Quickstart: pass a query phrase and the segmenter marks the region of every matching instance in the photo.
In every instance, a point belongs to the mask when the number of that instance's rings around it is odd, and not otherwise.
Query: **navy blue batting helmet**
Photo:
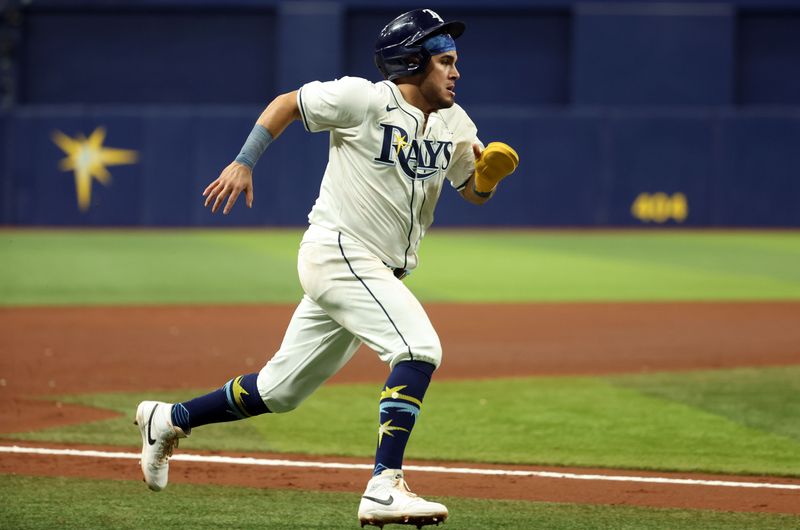
[[[375,64],[387,80],[394,80],[400,77],[411,75],[419,71],[423,71],[430,59],[431,55],[421,44],[426,38],[436,34],[447,33],[454,39],[459,37],[465,31],[465,24],[460,21],[445,22],[437,13],[430,9],[418,9],[402,14],[385,26],[379,34],[375,47]]]

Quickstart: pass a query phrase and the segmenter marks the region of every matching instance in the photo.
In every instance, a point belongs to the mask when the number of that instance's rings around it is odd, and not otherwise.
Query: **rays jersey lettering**
[[[409,135],[402,127],[392,124],[379,123],[383,133],[380,155],[373,160],[385,165],[394,165],[398,163],[403,172],[408,178],[416,180],[425,180],[431,178],[440,170],[446,170],[450,163],[452,155],[452,142],[445,142],[427,139],[422,140],[422,145],[415,139],[408,141]]]
[[[477,130],[465,111],[457,105],[431,113],[427,119],[422,111],[406,102],[398,86],[389,81],[372,82],[359,78],[346,77],[333,81],[307,83],[297,91],[297,101],[303,125],[310,132],[328,131],[329,135],[328,161],[320,186],[320,193],[309,215],[309,223],[358,241],[384,263],[411,270],[417,266],[419,244],[433,220],[435,208],[445,182],[458,191],[464,186],[474,168],[473,143],[478,143]]]

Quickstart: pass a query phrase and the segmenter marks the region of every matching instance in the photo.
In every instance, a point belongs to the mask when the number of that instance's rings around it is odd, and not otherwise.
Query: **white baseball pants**
[[[312,225],[305,234],[298,254],[298,273],[305,295],[295,311],[278,351],[259,373],[257,384],[261,397],[272,412],[287,412],[295,408],[324,382],[346,364],[362,342],[378,353],[379,357],[392,368],[400,361],[417,360],[429,362],[438,367],[441,361],[441,343],[424,309],[412,293],[381,260],[357,241],[343,234]]]

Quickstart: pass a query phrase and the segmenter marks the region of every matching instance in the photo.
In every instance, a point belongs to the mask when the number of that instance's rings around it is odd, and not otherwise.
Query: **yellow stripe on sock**
[[[395,387],[389,388],[388,386],[381,392],[380,399],[381,401],[385,399],[398,399],[407,401],[415,404],[421,407],[422,405],[422,401],[418,399],[408,395],[402,394],[399,391],[407,387],[407,385],[401,385]]]

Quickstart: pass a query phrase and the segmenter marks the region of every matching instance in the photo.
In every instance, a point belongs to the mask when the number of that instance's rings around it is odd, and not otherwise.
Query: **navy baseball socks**
[[[257,381],[258,373],[252,373],[233,378],[222,387],[210,393],[182,403],[177,403],[172,407],[171,416],[172,423],[183,430],[186,434],[190,434],[191,428],[213,423],[225,422],[238,420],[270,412],[260,396],[257,387]]]
[[[168,482],[169,460],[180,439],[189,435],[192,427],[213,423],[232,421],[270,412],[259,395],[256,382],[259,374],[253,373],[237,377],[227,382],[223,387],[208,394],[183,403],[173,404],[154,401],[144,401],[139,404],[134,422],[139,427],[142,438],[142,451],[140,463],[145,482],[151,490],[160,491],[164,489]]]
[[[373,476],[379,475],[386,470],[401,470],[406,446],[420,409],[426,391],[430,383],[435,366],[429,363],[420,361],[405,361],[397,364],[390,374],[380,396],[380,415],[377,446]]]
[[[358,517],[362,527],[367,524],[382,527],[388,523],[411,524],[420,528],[424,525],[437,524],[446,520],[449,514],[447,508],[442,504],[428,501],[411,492],[401,469],[404,451],[435,367],[429,363],[417,361],[405,361],[397,364],[392,371],[380,396],[380,421],[374,473],[368,483],[359,505]]]

